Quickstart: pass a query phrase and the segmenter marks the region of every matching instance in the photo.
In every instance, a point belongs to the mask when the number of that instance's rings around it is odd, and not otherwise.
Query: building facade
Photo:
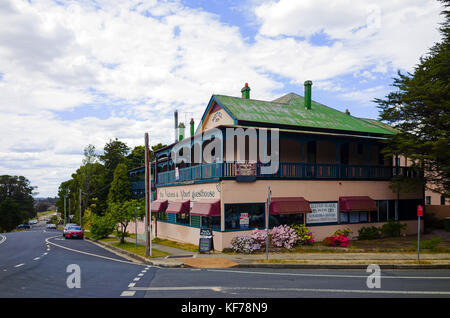
[[[191,128],[191,135],[155,152],[154,173],[155,199],[152,203],[152,210],[157,220],[154,225],[156,236],[198,245],[200,227],[213,228],[215,249],[220,250],[229,247],[233,237],[266,227],[266,209],[269,216],[269,227],[285,224],[304,224],[310,228],[316,241],[332,235],[336,229],[351,228],[355,237],[360,227],[367,226],[380,226],[389,220],[398,220],[407,224],[407,234],[417,233],[416,206],[423,203],[423,195],[421,191],[409,193],[394,193],[390,187],[390,178],[400,174],[408,177],[412,172],[405,166],[400,166],[398,160],[386,160],[382,154],[383,140],[396,131],[378,121],[351,116],[349,112],[341,112],[311,100],[311,81],[306,81],[304,97],[291,93],[272,101],[251,100],[248,84],[243,87],[241,97],[212,95],[196,131]]]

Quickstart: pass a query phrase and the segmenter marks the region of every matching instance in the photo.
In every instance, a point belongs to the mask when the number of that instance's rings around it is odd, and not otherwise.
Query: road
[[[27,231],[0,234],[0,298],[16,297],[39,298],[67,297],[124,298],[268,298],[373,297],[391,298],[396,297],[450,297],[450,270],[382,270],[380,278],[380,288],[369,288],[367,284],[369,273],[363,270],[306,270],[240,269],[211,269],[161,268],[132,263],[86,240],[64,240],[60,231],[45,229],[45,224],[39,224]],[[80,269],[79,281],[75,277],[76,271],[68,270],[73,263]]]

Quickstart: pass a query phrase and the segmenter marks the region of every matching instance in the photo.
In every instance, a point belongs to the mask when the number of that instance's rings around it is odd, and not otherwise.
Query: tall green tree
[[[16,226],[23,222],[23,217],[20,212],[18,204],[14,200],[8,197],[0,202],[0,232],[9,232],[13,230]]]
[[[34,206],[33,191],[37,188],[30,185],[30,181],[23,176],[16,176],[2,175],[0,178],[0,203],[8,198],[9,198],[18,205],[18,209],[20,212],[23,220],[31,219],[36,216],[36,212]]]
[[[115,140],[111,140],[105,145],[104,150],[104,154],[99,156],[100,161],[102,161],[107,172],[107,179],[110,183],[113,179],[114,171],[119,163],[124,163],[126,159],[126,155],[127,155],[130,149],[125,143],[121,141],[116,138]]]
[[[402,74],[399,70],[398,77],[394,79],[393,85],[397,90],[387,95],[385,99],[374,99],[379,106],[381,120],[385,121],[398,130],[398,134],[388,140],[385,150],[387,156],[403,155],[413,160],[413,168],[421,178],[424,186],[432,186],[431,190],[450,196],[450,47],[450,0],[441,0],[444,6],[443,13],[445,20],[440,29],[442,36],[442,41],[434,45],[429,51],[427,55],[422,57],[412,73]]]
[[[114,178],[111,185],[108,196],[108,205],[115,203],[121,203],[131,199],[131,185],[128,177],[128,173],[126,165],[122,163],[119,163],[116,168],[114,172]]]

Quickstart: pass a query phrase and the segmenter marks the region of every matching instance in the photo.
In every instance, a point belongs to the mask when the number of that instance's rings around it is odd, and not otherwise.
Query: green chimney
[[[194,120],[195,119],[191,118],[190,125],[190,131],[191,137],[193,137],[195,133],[194,124]]]
[[[179,141],[182,141],[184,139],[185,133],[185,127],[184,123],[181,122],[178,127],[179,129]]]
[[[311,91],[312,81],[308,80],[304,82],[304,98],[305,108],[307,109],[311,109]]]
[[[250,99],[250,86],[249,88],[248,83],[245,83],[245,85],[241,90],[243,100],[244,99]]]

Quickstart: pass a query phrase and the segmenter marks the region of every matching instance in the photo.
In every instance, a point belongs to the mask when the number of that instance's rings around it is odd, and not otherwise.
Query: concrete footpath
[[[139,262],[162,267],[226,268],[236,267],[247,268],[326,268],[333,269],[342,268],[355,269],[359,268],[364,269],[370,264],[376,264],[385,269],[450,269],[450,253],[421,253],[420,258],[420,265],[417,261],[417,253],[396,253],[380,252],[376,253],[356,252],[324,252],[302,253],[269,253],[267,262],[265,253],[253,254],[222,253],[218,252],[206,253],[198,253],[158,244],[152,244],[152,248],[171,254],[163,258],[147,258],[125,251],[106,243],[89,239],[104,247],[114,251],[115,253]],[[134,243],[135,239],[127,238],[127,241]]]

